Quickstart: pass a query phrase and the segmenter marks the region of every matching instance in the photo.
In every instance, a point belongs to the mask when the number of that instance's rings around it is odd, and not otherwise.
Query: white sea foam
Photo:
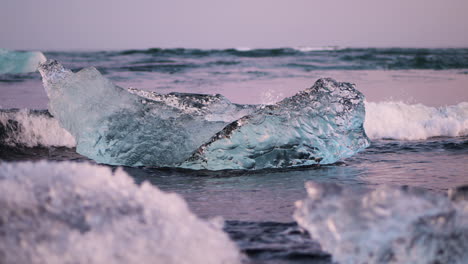
[[[416,264],[439,263],[464,264],[468,258],[468,204],[466,187],[456,190],[450,194],[451,201],[445,196],[421,190],[404,188],[381,187],[371,191],[339,186],[334,184],[321,184],[310,182],[306,184],[308,196],[305,200],[297,202],[294,217],[300,226],[308,230],[311,236],[319,241],[323,249],[331,253],[334,260],[342,264],[349,264],[366,263],[370,264],[411,263]]]
[[[29,147],[44,146],[57,146],[74,147],[76,144],[74,137],[67,131],[60,126],[57,120],[44,113],[39,114],[26,109],[22,109],[17,111],[0,112],[0,127],[3,127],[4,131],[4,135],[0,137],[1,143],[11,146],[20,145]]]
[[[0,163],[0,262],[5,264],[16,263],[160,263],[168,264],[187,263],[219,264],[240,263],[242,257],[235,245],[215,222],[211,223],[200,219],[190,212],[185,201],[178,195],[165,193],[146,182],[139,186],[120,168],[113,174],[110,168],[90,164],[66,162],[56,163],[42,161],[38,163],[25,162],[21,163]]]
[[[337,50],[341,49],[337,46],[327,46],[321,47],[303,46],[299,46],[297,47],[293,47],[294,50],[297,50],[303,52],[320,51],[325,51]]]
[[[32,72],[36,71],[39,64],[46,61],[46,58],[42,52],[36,51],[12,51],[4,49],[0,49],[0,74],[10,73],[12,74]]]
[[[364,125],[366,133],[372,139],[378,139],[387,138],[403,140],[417,140],[426,139],[431,137],[444,136],[452,137],[468,135],[468,102],[463,102],[456,105],[441,107],[430,107],[420,104],[407,104],[400,102],[381,102],[377,103],[371,102],[366,102],[366,117]]]
[[[236,51],[244,52],[253,50],[252,48],[248,47],[237,47],[233,49],[237,50]]]

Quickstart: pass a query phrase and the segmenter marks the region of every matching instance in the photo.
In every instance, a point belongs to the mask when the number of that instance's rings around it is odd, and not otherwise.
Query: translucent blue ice
[[[4,49],[0,49],[0,74],[4,74],[8,73],[15,74],[22,73],[35,72],[39,64],[46,61],[46,58],[42,52],[34,51],[11,51]]]
[[[117,86],[104,77],[94,68],[87,68],[75,73],[65,69],[56,61],[50,60],[39,67],[49,99],[49,112],[76,138],[77,152],[101,163],[134,166],[182,167],[186,168],[215,170],[228,169],[255,169],[289,167],[319,164],[329,164],[350,156],[368,146],[369,142],[363,128],[365,113],[362,94],[350,83],[340,83],[330,79],[320,79],[312,87],[274,105],[260,106],[233,104],[221,95],[208,95],[171,93],[165,95],[133,89],[127,90]]]
[[[356,264],[360,263],[377,264],[404,264],[408,263],[417,264],[440,263],[465,264],[468,259],[468,187],[464,186],[451,190],[448,196],[428,191],[403,187],[399,188],[385,186],[372,190],[362,190],[354,188],[347,188],[332,184],[322,184],[307,182],[306,187],[308,195],[306,199],[297,202],[294,217],[298,224],[309,232],[311,237],[318,240],[323,249],[331,253],[334,261],[341,264]]]
[[[231,103],[221,95],[199,95],[179,94],[175,93],[163,95],[134,90],[130,92],[114,84],[102,75],[93,67],[84,69],[76,73],[71,72],[55,61],[50,60],[40,66],[39,70],[43,77],[43,83],[49,98],[49,111],[59,122],[61,126],[67,130],[75,137],[77,144],[77,152],[101,163],[118,165],[139,166],[145,165],[152,166],[166,166],[173,167],[190,157],[195,150],[229,123],[251,112],[254,107],[236,105]]]
[[[268,105],[251,114],[240,119],[226,127],[205,144],[186,162],[181,166],[189,168],[217,170],[226,169],[248,169],[281,168],[319,164],[329,164],[350,156],[370,145],[363,127],[365,112],[362,94],[354,88],[354,84],[338,82],[330,78],[320,79],[310,88],[305,90],[274,105]]]

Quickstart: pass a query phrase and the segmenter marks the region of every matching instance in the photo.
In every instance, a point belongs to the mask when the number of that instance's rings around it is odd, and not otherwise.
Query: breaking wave
[[[42,161],[37,163],[0,163],[0,220],[0,262],[5,264],[18,263],[164,263],[172,264],[193,263],[213,264],[224,263],[241,263],[242,256],[235,245],[222,230],[222,225],[217,221],[208,222],[200,219],[190,212],[186,203],[179,195],[165,193],[148,183],[138,186],[121,168],[112,173],[111,168],[82,163],[63,162],[55,163]]]
[[[332,51],[338,50],[342,49],[337,46],[330,46],[320,47],[302,46],[297,46],[299,47],[295,47],[292,49],[297,50],[303,52],[321,51]]]
[[[55,146],[74,147],[76,144],[75,138],[67,131],[60,126],[57,120],[52,117],[47,110],[10,109],[12,110],[0,110],[0,144],[11,146],[19,146],[30,147],[45,146],[43,147]]]
[[[431,107],[420,104],[407,104],[400,102],[381,102],[377,103],[371,102],[366,102],[366,117],[364,125],[366,133],[372,139],[386,139],[409,140],[421,140],[433,137],[455,137],[468,135],[468,102],[463,102],[456,105],[441,107]]]

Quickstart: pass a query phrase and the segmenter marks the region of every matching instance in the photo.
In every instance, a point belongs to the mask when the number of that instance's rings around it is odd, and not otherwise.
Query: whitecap
[[[320,51],[329,51],[337,50],[341,49],[337,46],[325,46],[321,47],[307,46],[299,46],[297,47],[293,47],[293,49],[299,51],[303,52]]]
[[[463,102],[456,105],[441,107],[431,107],[420,104],[406,104],[402,102],[366,102],[366,116],[364,124],[365,130],[368,136],[372,139],[380,139],[421,140],[433,137],[442,137],[440,136],[453,137],[468,135],[468,102]]]
[[[3,132],[0,136],[0,143],[10,146],[18,146],[35,147],[39,146],[50,147],[59,147],[61,146],[70,148],[76,146],[75,138],[66,130],[61,127],[57,119],[55,119],[45,111],[36,111],[25,109],[19,110],[6,110],[0,111],[0,127]]]

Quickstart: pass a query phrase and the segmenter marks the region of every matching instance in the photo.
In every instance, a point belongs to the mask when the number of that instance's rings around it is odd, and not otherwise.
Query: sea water
[[[333,164],[292,169],[197,171],[171,168],[141,167],[123,167],[123,173],[127,174],[138,184],[148,182],[161,191],[175,193],[184,198],[189,210],[208,225],[220,216],[224,221],[224,229],[245,257],[237,257],[228,241],[221,242],[226,253],[212,254],[213,261],[220,258],[253,263],[330,263],[334,261],[348,263],[377,263],[414,261],[427,262],[423,253],[434,249],[436,253],[445,245],[449,246],[448,254],[426,254],[430,261],[441,260],[458,263],[464,258],[451,243],[466,251],[466,222],[460,221],[468,208],[461,202],[451,202],[446,193],[449,189],[468,184],[468,49],[342,49],[334,47],[321,49],[288,48],[274,49],[235,49],[221,50],[167,49],[79,52],[43,52],[47,58],[57,60],[73,71],[92,66],[118,86],[162,93],[178,92],[212,94],[222,94],[233,103],[266,105],[273,104],[312,86],[320,77],[332,77],[339,81],[353,83],[366,96],[364,129],[372,144],[362,152]],[[76,140],[47,110],[48,99],[38,73],[0,74],[0,160],[4,175],[25,175],[24,182],[0,177],[2,184],[18,189],[17,193],[27,193],[26,186],[39,179],[27,180],[33,174],[40,177],[53,171],[70,169],[70,175],[90,182],[90,177],[80,175],[80,171],[100,171],[100,167],[88,167],[93,161],[75,152]],[[377,202],[379,207],[356,207],[355,214],[334,209],[344,225],[322,223],[315,218],[333,219],[334,215],[326,210],[333,202],[353,208],[362,199]],[[390,242],[415,237],[441,237],[444,242],[416,243],[413,251],[401,252],[398,247],[388,247]],[[335,242],[335,235],[347,236],[358,230],[374,239],[376,249],[370,248],[361,237],[351,237],[360,246],[360,254],[348,248],[345,238]],[[414,224],[416,220],[433,219],[434,214],[446,218],[447,226]],[[404,214],[399,219],[399,205],[406,205],[408,199],[414,201],[414,219]],[[108,261],[120,245],[99,249]],[[36,196],[25,195],[16,199],[14,209],[29,199],[43,201]],[[90,210],[90,215],[112,222],[114,218],[112,213],[97,214]],[[362,219],[369,211],[396,216]],[[303,210],[308,203],[324,205],[312,213]],[[69,222],[76,217],[61,209],[57,213]],[[72,179],[63,182],[64,188],[79,188]],[[13,162],[45,160],[46,164],[18,164]],[[401,186],[416,187],[417,191],[399,191]],[[460,235],[461,239],[450,243],[450,234]],[[149,199],[141,207],[158,207]],[[147,237],[165,243],[156,233]],[[97,228],[85,234],[96,236],[101,230]],[[165,249],[170,256],[179,254],[175,249]],[[73,165],[61,165],[55,161],[73,161]],[[102,183],[102,193],[113,193]],[[85,205],[75,212],[89,212]],[[50,186],[44,184],[48,189],[61,188],[57,184]],[[2,203],[10,201],[7,196],[1,196]],[[313,192],[326,193],[320,196],[310,196]],[[50,221],[50,214],[45,214],[46,223]],[[181,220],[179,227],[190,225]],[[390,229],[372,227],[388,225]],[[74,233],[65,239],[76,239]],[[436,208],[451,208],[447,212]],[[343,198],[342,193],[349,195],[349,199]],[[130,182],[126,188],[134,190]],[[383,232],[396,236],[382,236]],[[375,196],[390,198],[371,199]],[[116,171],[116,166],[107,166]],[[214,236],[221,236],[216,230]],[[96,241],[104,238],[97,236]]]

